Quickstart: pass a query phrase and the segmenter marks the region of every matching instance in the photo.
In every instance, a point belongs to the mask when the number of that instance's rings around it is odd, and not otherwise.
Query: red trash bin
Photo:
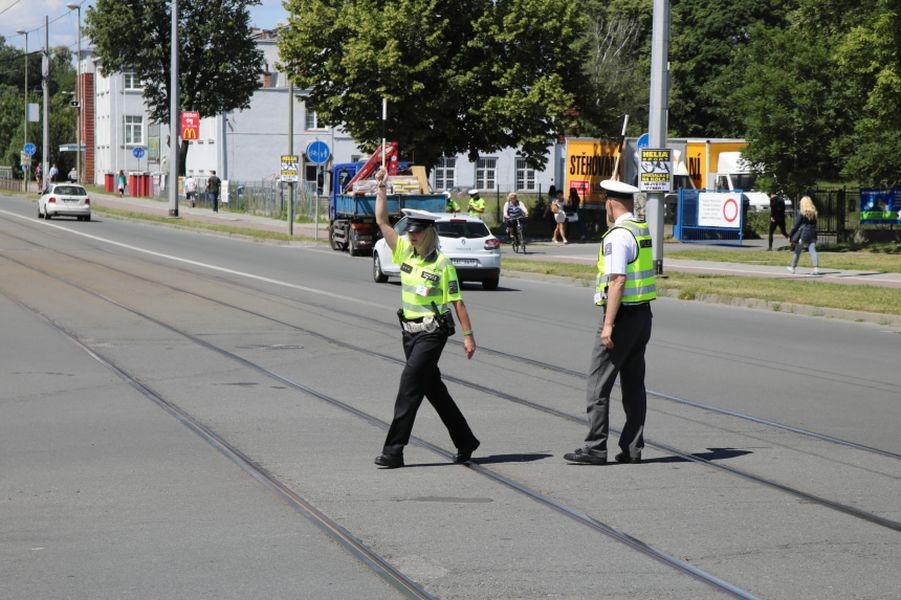
[[[141,188],[143,197],[149,197],[152,195],[151,190],[151,182],[149,173],[145,172],[140,174]]]
[[[135,173],[132,172],[127,175],[127,191],[128,195],[133,196],[138,196],[137,178]]]
[[[114,192],[115,188],[115,175],[112,173],[106,173],[104,176],[104,188],[106,192]]]

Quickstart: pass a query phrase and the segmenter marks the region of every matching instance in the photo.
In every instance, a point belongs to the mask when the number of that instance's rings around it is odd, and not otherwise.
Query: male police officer
[[[482,218],[485,211],[485,200],[480,197],[480,193],[478,189],[469,189],[469,195],[468,212],[470,216]]]
[[[614,457],[617,463],[640,463],[644,444],[643,435],[646,414],[645,349],[650,338],[652,317],[649,302],[656,298],[655,270],[650,231],[646,223],[633,215],[635,187],[618,181],[606,180],[600,184],[606,195],[606,210],[611,227],[604,235],[599,256],[595,303],[604,309],[594,344],[587,386],[587,410],[590,428],[583,447],[564,455],[565,460],[573,463],[599,465],[606,464],[610,396],[616,377],[620,376],[621,392],[626,421],[619,440],[620,452]]]

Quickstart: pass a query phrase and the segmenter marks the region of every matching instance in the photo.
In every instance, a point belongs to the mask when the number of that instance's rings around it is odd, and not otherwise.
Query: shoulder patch
[[[451,294],[458,294],[459,292],[459,284],[457,280],[453,280],[448,282],[448,292]]]
[[[605,256],[609,256],[612,252],[612,243],[608,242],[604,244],[603,249],[603,255]]]

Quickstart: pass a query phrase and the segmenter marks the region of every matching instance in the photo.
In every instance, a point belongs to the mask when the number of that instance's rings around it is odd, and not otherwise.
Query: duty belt
[[[439,326],[435,318],[430,315],[423,317],[422,322],[412,321],[402,321],[401,325],[404,331],[411,333],[425,332],[430,333],[436,331]]]

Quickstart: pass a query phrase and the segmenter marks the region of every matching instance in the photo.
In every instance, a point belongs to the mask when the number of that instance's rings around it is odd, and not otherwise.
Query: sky
[[[24,49],[26,36],[16,33],[21,29],[28,32],[28,42],[29,50],[34,50],[43,46],[45,35],[45,17],[49,18],[49,42],[51,47],[62,45],[70,46],[74,52],[77,46],[77,11],[68,9],[66,5],[74,3],[81,5],[82,20],[88,7],[94,4],[94,0],[0,0],[0,35],[4,38],[7,45]],[[266,29],[272,29],[279,23],[286,21],[286,14],[282,6],[282,0],[262,0],[261,5],[250,7],[251,25]]]

